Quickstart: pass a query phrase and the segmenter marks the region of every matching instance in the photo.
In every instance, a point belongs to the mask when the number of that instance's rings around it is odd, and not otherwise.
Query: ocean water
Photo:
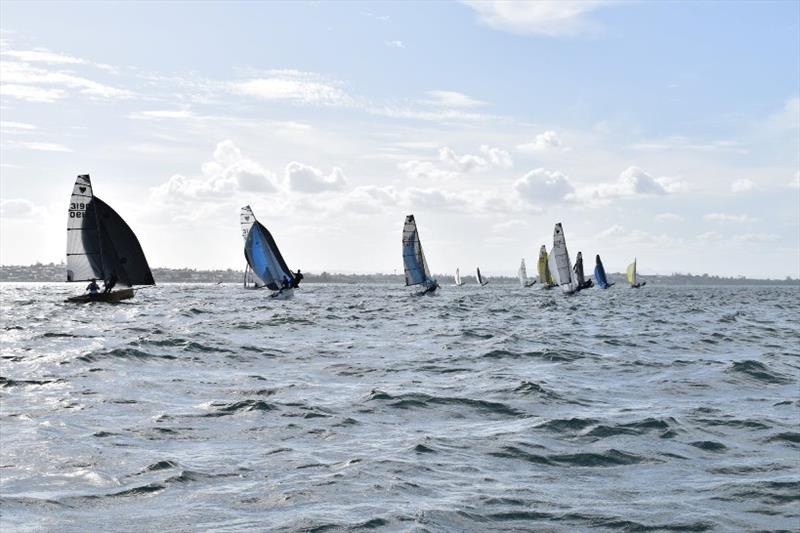
[[[0,377],[0,528],[4,531],[327,531],[350,530],[407,531],[650,531],[796,530],[800,528],[800,291],[796,288],[663,287],[592,289],[574,296],[507,285],[444,287],[437,296],[413,297],[403,286],[305,285],[292,301],[272,301],[261,291],[244,291],[233,285],[161,285],[141,291],[136,299],[115,305],[62,303],[80,287],[63,284],[3,284]]]

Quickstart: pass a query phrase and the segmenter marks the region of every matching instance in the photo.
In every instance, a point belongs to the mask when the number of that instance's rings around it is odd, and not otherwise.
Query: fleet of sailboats
[[[134,285],[154,285],[155,281],[136,235],[120,216],[107,204],[94,195],[89,175],[79,175],[75,182],[70,200],[67,228],[67,282],[90,282],[86,293],[69,298],[70,302],[115,302],[134,297]],[[275,298],[291,298],[302,277],[299,270],[295,274],[288,267],[271,233],[254,215],[250,205],[240,208],[240,223],[246,263],[243,279],[244,288],[268,288]],[[593,280],[585,278],[582,253],[578,252],[575,264],[571,265],[562,224],[558,223],[554,226],[553,245],[549,254],[544,244],[540,248],[537,266],[538,281],[543,289],[560,287],[564,293],[571,294],[594,285]],[[440,286],[431,274],[423,250],[414,214],[405,218],[402,236],[402,253],[406,286],[421,286],[416,295],[433,294]],[[599,288],[606,289],[615,284],[608,281],[600,256],[596,255],[594,279]],[[627,279],[632,288],[642,288],[647,282],[638,279],[636,258],[627,268]],[[537,280],[528,278],[524,257],[517,272],[520,287],[531,287]],[[476,268],[476,281],[483,287],[490,282],[481,274],[480,268]],[[459,269],[455,269],[454,281],[456,286],[464,285]],[[100,291],[96,281],[104,282],[104,291]],[[112,290],[118,284],[125,288]]]

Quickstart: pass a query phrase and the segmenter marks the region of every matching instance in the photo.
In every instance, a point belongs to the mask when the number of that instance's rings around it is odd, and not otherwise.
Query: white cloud
[[[178,119],[191,118],[194,116],[190,110],[186,109],[174,109],[172,110],[154,110],[134,112],[128,115],[130,119],[139,120],[144,120],[151,119],[155,120],[164,119]]]
[[[667,213],[662,213],[658,214],[655,218],[660,221],[665,222],[680,222],[684,220],[684,217],[673,213],[665,212]]]
[[[481,145],[480,150],[489,160],[493,166],[506,169],[513,167],[513,161],[509,152],[498,148],[491,147],[487,145]]]
[[[355,188],[346,195],[339,201],[338,205],[339,211],[361,214],[368,214],[377,213],[385,211],[387,207],[396,206],[399,200],[399,195],[395,188],[390,186],[385,187],[373,186],[362,186]]]
[[[524,152],[531,152],[554,151],[565,149],[562,141],[556,132],[551,130],[549,130],[539,134],[538,134],[532,142],[523,144],[517,146],[517,149]]]
[[[266,100],[283,101],[288,101],[298,104],[311,104],[341,106],[353,104],[352,98],[330,81],[317,74],[290,70],[270,70],[267,76],[244,81],[232,82],[231,87],[233,92]]]
[[[652,195],[663,195],[679,191],[686,188],[685,184],[668,177],[653,178],[650,174],[637,167],[631,166],[621,173],[619,178],[616,182],[587,185],[577,189],[572,199],[589,204],[602,205],[613,199],[618,198]]]
[[[799,171],[795,173],[793,180],[788,183],[788,186],[792,188],[799,189],[800,189],[800,171]]]
[[[557,171],[552,171],[542,168],[538,168],[529,172],[514,183],[514,189],[522,200],[530,204],[544,206],[553,203],[558,203],[564,201],[567,197],[575,192],[575,190],[568,177],[562,173]]]
[[[335,166],[329,175],[325,176],[321,170],[311,166],[296,162],[290,162],[285,169],[285,179],[288,189],[294,191],[308,193],[316,193],[343,189],[346,185],[347,181],[341,169]]]
[[[57,89],[48,89],[32,86],[12,84],[2,84],[0,87],[0,96],[10,97],[30,102],[47,103],[52,103],[64,96],[64,91]]]
[[[758,233],[746,233],[744,234],[740,234],[733,237],[736,241],[753,244],[768,243],[774,242],[779,240],[779,236],[774,234]]]
[[[436,181],[442,181],[451,179],[457,177],[457,172],[440,168],[436,163],[429,161],[412,160],[398,164],[398,168],[405,173],[411,180]]]
[[[743,223],[756,221],[757,219],[745,214],[735,215],[723,213],[708,213],[703,216],[704,220],[719,223]]]
[[[25,148],[32,150],[52,152],[72,152],[72,150],[63,145],[55,143],[39,142],[20,142],[19,145]]]
[[[457,171],[461,173],[476,172],[482,171],[487,169],[489,164],[485,159],[479,156],[467,154],[459,156],[455,151],[447,147],[443,147],[439,149],[439,160]]]
[[[469,202],[460,195],[436,189],[429,188],[425,189],[411,187],[405,190],[402,195],[403,204],[411,209],[430,209],[460,211],[466,211],[470,207]]]
[[[11,219],[29,218],[43,214],[43,209],[35,205],[27,199],[10,199],[0,201],[0,217]]]
[[[9,56],[24,62],[39,62],[61,64],[86,64],[85,60],[53,52],[46,49],[37,48],[32,50],[4,50],[0,55]]]
[[[389,47],[396,48],[404,48],[404,44],[402,41],[398,40],[386,40],[388,41],[384,41],[384,44]]]
[[[543,0],[531,1],[493,0],[466,0],[462,2],[476,11],[481,22],[495,29],[512,33],[542,35],[551,37],[562,36],[572,36],[594,30],[598,26],[586,17],[587,13],[609,3],[605,1],[595,0]]]
[[[2,61],[2,86],[3,94],[31,101],[51,102],[63,96],[42,86],[55,86],[61,90],[71,89],[88,96],[102,98],[127,98],[132,95],[130,91],[113,87],[64,71],[50,70],[15,61]]]
[[[277,192],[274,175],[264,169],[257,163],[242,156],[241,151],[230,139],[217,143],[212,160],[203,164],[201,168],[201,177],[188,177],[178,174],[171,176],[167,182],[151,189],[152,197],[162,203],[203,201],[210,202],[242,193]]]
[[[731,191],[735,193],[749,192],[755,189],[755,184],[752,180],[746,179],[736,179],[731,185]]]
[[[673,136],[665,139],[636,143],[629,145],[630,148],[641,151],[686,150],[700,152],[734,152],[742,154],[746,154],[750,151],[738,142],[727,140],[715,140],[707,142],[694,141],[685,137],[679,136]]]
[[[448,108],[471,108],[486,105],[486,102],[480,101],[460,92],[441,90],[433,90],[426,93],[430,98],[423,103]]]
[[[5,131],[11,132],[26,131],[26,132],[31,131],[38,129],[37,126],[25,123],[16,122],[8,121],[0,121],[0,130]]]

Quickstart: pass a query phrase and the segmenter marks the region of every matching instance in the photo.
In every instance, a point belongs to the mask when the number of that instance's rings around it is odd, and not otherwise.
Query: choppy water
[[[688,530],[797,529],[800,525],[800,331],[800,291],[792,288],[594,288],[574,296],[504,285],[445,287],[437,297],[412,298],[404,288],[380,286],[306,285],[291,302],[269,301],[264,293],[230,286],[165,285],[145,290],[134,300],[116,305],[62,304],[73,285],[2,285],[3,322],[0,402],[0,524],[3,530],[114,531],[212,529],[217,531],[374,529],[392,531],[584,530]]]

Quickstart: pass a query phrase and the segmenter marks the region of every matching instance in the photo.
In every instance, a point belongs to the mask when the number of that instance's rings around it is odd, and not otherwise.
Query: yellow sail
[[[537,269],[540,283],[544,285],[549,283],[550,276],[547,264],[547,254],[543,246],[540,250],[539,259],[538,258]]]
[[[635,285],[637,283],[636,278],[636,260],[634,260],[634,262],[630,264],[627,268],[627,278],[629,282],[631,285]]]

